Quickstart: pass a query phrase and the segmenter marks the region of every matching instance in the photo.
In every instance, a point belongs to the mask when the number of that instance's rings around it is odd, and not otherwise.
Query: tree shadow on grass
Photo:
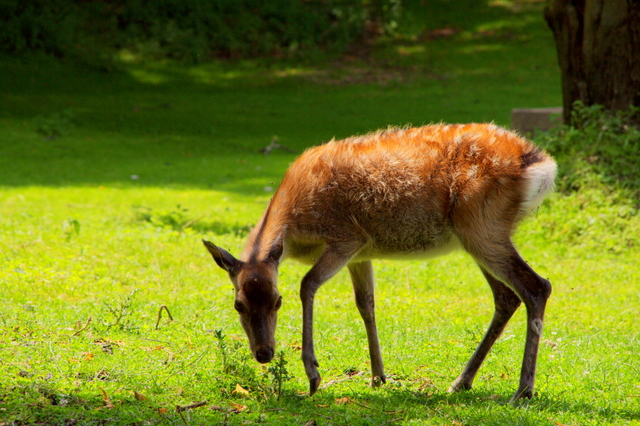
[[[575,418],[603,422],[640,420],[640,411],[597,406],[597,402],[591,403],[543,395],[537,396],[532,400],[525,400],[512,404],[508,402],[510,396],[501,396],[480,390],[451,394],[443,392],[427,394],[406,389],[393,389],[388,391],[367,393],[366,395],[350,394],[346,397],[336,393],[321,397],[322,402],[314,407],[327,405],[327,412],[316,410],[315,414],[328,416],[328,412],[332,412],[338,424],[381,424],[431,418],[446,419],[447,424],[456,424],[511,425],[561,424],[569,415]],[[361,423],[350,421],[353,416],[361,418]],[[312,410],[308,415],[313,416]]]
[[[287,394],[278,400],[255,401],[234,397],[217,398],[211,395],[205,398],[206,402],[197,408],[181,411],[174,405],[153,403],[153,396],[143,398],[134,394],[124,396],[90,395],[67,396],[50,389],[37,400],[22,401],[19,408],[8,399],[15,396],[15,388],[9,397],[7,389],[0,389],[0,401],[8,408],[1,413],[0,419],[8,423],[18,425],[32,424],[39,425],[91,425],[114,424],[140,425],[159,424],[297,424],[316,424],[381,425],[433,419],[438,424],[527,425],[554,425],[564,423],[568,417],[607,423],[614,421],[640,421],[640,412],[606,407],[579,401],[542,396],[513,405],[508,403],[508,399],[482,391],[473,391],[456,394],[440,392],[430,394],[404,389],[381,390],[367,393],[321,391],[312,398]]]

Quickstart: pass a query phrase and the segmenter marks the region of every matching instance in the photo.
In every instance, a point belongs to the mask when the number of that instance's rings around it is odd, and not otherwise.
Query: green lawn
[[[446,394],[484,332],[492,314],[491,292],[469,256],[459,253],[424,262],[376,261],[378,325],[389,382],[379,389],[370,389],[366,338],[345,270],[320,289],[316,301],[316,348],[324,387],[311,398],[305,396],[308,385],[300,359],[301,309],[297,294],[306,267],[288,261],[281,266],[280,289],[284,299],[277,335],[286,373],[253,361],[233,308],[233,288],[199,241],[205,237],[239,254],[248,231],[259,217],[294,154],[276,150],[267,156],[257,152],[277,136],[280,143],[298,152],[321,142],[392,125],[484,121],[508,125],[511,108],[561,105],[559,78],[550,30],[545,27],[539,6],[515,10],[497,5],[478,9],[457,28],[458,12],[447,9],[448,2],[437,2],[436,15],[413,9],[416,32],[453,26],[454,36],[400,40],[375,47],[371,61],[347,57],[338,62],[266,63],[261,61],[187,66],[125,62],[118,71],[104,73],[45,58],[0,59],[0,354],[0,424],[154,424],[481,425],[565,425],[640,424],[640,221],[637,200],[623,200],[608,188],[553,195],[516,235],[516,243],[529,263],[555,286],[548,306],[534,399],[514,407],[506,403],[517,385],[524,341],[525,317],[521,308],[487,359],[471,392]],[[207,401],[201,406],[183,410],[175,408]]]

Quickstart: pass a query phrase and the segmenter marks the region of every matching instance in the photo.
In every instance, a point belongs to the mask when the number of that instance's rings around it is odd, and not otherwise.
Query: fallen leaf
[[[162,415],[166,414],[167,410],[166,408],[159,408],[158,411],[158,413]]]
[[[248,406],[242,404],[231,402],[229,402],[232,408],[231,412],[238,413],[244,411],[248,409]]]
[[[118,340],[113,340],[106,338],[99,338],[94,340],[94,343],[99,345],[102,346],[106,344],[116,346],[124,346],[126,345],[124,341]]]
[[[94,357],[93,353],[89,352],[83,352],[83,354],[86,360],[89,361],[93,359]]]
[[[176,405],[176,409],[179,413],[196,408],[202,407],[207,405],[207,401],[205,400],[188,405],[184,406]]]
[[[237,383],[233,392],[232,390],[232,394],[235,394],[244,397],[250,397],[250,393],[249,391],[238,384]]]
[[[143,347],[139,348],[147,352],[158,351],[164,350],[165,349],[164,346],[160,345],[156,345],[158,346],[150,347]]]
[[[108,395],[104,389],[100,388],[99,388],[101,391],[103,395],[103,399],[104,403],[105,404],[103,408],[107,408],[109,409],[114,408],[114,404],[113,403],[110,399]]]
[[[351,398],[347,397],[343,397],[335,400],[335,403],[338,405],[345,405],[353,402],[353,400]]]
[[[95,378],[105,381],[110,379],[110,374],[109,372],[105,370],[100,370],[95,376]]]
[[[147,399],[147,397],[140,393],[134,390],[133,392],[134,394],[134,398],[138,401],[143,401]]]

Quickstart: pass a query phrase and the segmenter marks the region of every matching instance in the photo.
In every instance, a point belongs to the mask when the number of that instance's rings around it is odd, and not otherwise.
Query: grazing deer
[[[320,382],[313,342],[313,300],[319,287],[346,265],[351,276],[357,306],[366,326],[374,387],[385,381],[374,311],[374,278],[371,260],[378,258],[423,258],[461,247],[473,256],[492,289],[495,306],[494,316],[484,337],[459,377],[452,383],[449,392],[470,389],[477,372],[490,349],[522,301],[527,309],[526,343],[519,386],[512,399],[532,398],[538,349],[546,303],[551,291],[550,283],[535,273],[514,248],[511,238],[518,222],[540,205],[547,193],[553,189],[557,166],[553,159],[539,148],[513,133],[492,124],[464,124],[460,125],[432,125],[416,128],[393,128],[326,144],[307,150],[290,167],[259,222],[250,235],[240,260],[208,241],[203,242],[218,265],[227,271],[235,288],[235,307],[248,337],[251,351],[258,362],[267,364],[274,356],[276,319],[282,300],[276,285],[279,264],[283,258],[290,257],[312,265],[302,281],[300,291],[303,313],[302,358],[313,396]]]

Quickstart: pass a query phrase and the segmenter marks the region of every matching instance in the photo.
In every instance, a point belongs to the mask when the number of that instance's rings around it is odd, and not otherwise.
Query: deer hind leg
[[[462,372],[449,388],[449,392],[454,392],[471,389],[473,381],[483,361],[495,342],[502,333],[506,325],[521,303],[521,301],[515,293],[483,268],[480,267],[492,290],[493,294],[495,309],[492,320],[483,338]]]
[[[352,263],[348,265],[349,272],[352,280],[357,307],[364,322],[366,330],[368,342],[371,365],[372,377],[371,386],[377,387],[386,382],[376,323],[375,314],[374,281],[374,275],[371,261],[363,261],[365,262]]]
[[[337,273],[340,269],[346,265],[357,250],[350,251],[345,255],[327,247],[304,277],[302,281],[300,291],[303,313],[302,354],[302,359],[307,377],[308,377],[310,386],[310,396],[316,392],[319,386],[321,379],[317,367],[319,367],[315,354],[313,338],[313,306],[315,294],[319,287],[325,282]]]
[[[520,256],[509,239],[505,238],[500,242],[485,242],[480,244],[466,245],[467,249],[484,269],[511,289],[525,305],[527,313],[527,327],[525,348],[521,370],[519,387],[511,399],[511,403],[521,398],[531,398],[533,395],[538,349],[543,326],[544,314],[547,300],[551,292],[551,285],[549,281],[539,276]]]

